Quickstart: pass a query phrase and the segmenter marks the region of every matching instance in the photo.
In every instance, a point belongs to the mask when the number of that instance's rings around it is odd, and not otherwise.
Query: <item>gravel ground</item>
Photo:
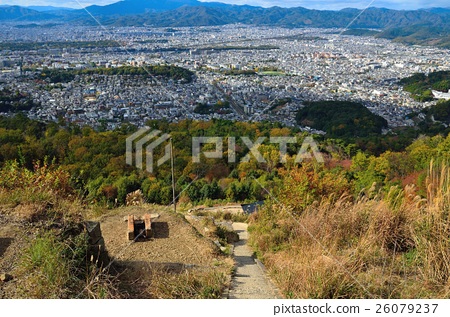
[[[126,291],[130,298],[155,298],[149,286],[152,281],[152,275],[165,272],[182,273],[189,269],[200,270],[224,270],[223,266],[217,267],[218,262],[232,261],[224,256],[213,242],[199,234],[196,230],[183,216],[177,215],[163,207],[148,206],[120,208],[105,216],[100,219],[102,233],[109,256],[114,259],[113,268],[120,270],[121,289]],[[159,217],[153,221],[154,238],[146,240],[139,240],[133,243],[127,239],[127,223],[123,220],[129,215],[142,216],[146,213],[153,214],[157,213]]]
[[[142,261],[156,263],[178,263],[188,265],[204,266],[209,265],[212,259],[211,254],[214,250],[213,243],[199,236],[189,223],[180,216],[176,216],[162,209],[158,210],[152,210],[151,207],[131,207],[124,208],[112,215],[104,217],[100,220],[101,224],[101,229],[109,255],[121,262],[134,261]],[[147,240],[139,240],[133,244],[127,238],[127,223],[123,218],[129,215],[142,216],[146,213],[156,213],[160,216],[153,221],[152,227],[154,228],[154,238]]]

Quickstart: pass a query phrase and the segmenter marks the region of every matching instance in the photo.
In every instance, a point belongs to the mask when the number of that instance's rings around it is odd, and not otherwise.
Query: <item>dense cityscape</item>
[[[219,27],[155,28],[145,27],[123,27],[119,28],[48,26],[22,28],[6,22],[0,26],[0,39],[2,43],[0,89],[6,88],[30,96],[37,105],[27,112],[30,118],[47,121],[57,121],[60,117],[69,122],[98,126],[100,120],[109,129],[113,129],[125,121],[139,125],[150,119],[165,119],[176,121],[186,118],[204,120],[218,118],[234,120],[273,121],[296,127],[295,114],[305,101],[324,100],[350,100],[360,102],[373,112],[387,119],[390,128],[413,125],[407,114],[431,104],[415,101],[398,83],[399,79],[421,72],[426,73],[450,69],[448,50],[422,46],[407,46],[383,39],[342,35],[341,29],[290,29],[274,27],[253,27],[242,25],[230,25]],[[124,75],[103,75],[77,76],[71,82],[55,84],[36,79],[36,73],[45,69],[87,69],[95,67],[114,68],[125,66],[147,67],[151,65],[173,65],[194,71],[194,79],[190,82],[151,76],[137,78]],[[55,43],[90,43],[100,41],[108,45],[81,46],[71,45],[58,47]],[[38,43],[35,47],[15,48],[14,43]],[[210,107],[210,111],[196,111],[199,105]],[[219,104],[224,107],[212,107]]]

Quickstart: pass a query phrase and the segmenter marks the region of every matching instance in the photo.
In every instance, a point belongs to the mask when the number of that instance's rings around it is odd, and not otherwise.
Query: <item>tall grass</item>
[[[430,165],[429,174],[427,181],[427,196],[425,212],[420,215],[420,220],[415,238],[419,259],[423,265],[422,268],[422,273],[431,287],[435,289],[439,289],[447,295],[450,295],[450,224],[449,220],[450,202],[450,168],[445,165],[439,167],[432,163]]]
[[[47,234],[34,240],[25,252],[20,264],[28,277],[22,288],[24,295],[29,298],[64,298],[68,296],[68,282],[71,277],[68,262],[64,260],[63,253],[64,249],[62,244],[57,242],[55,238],[49,234]]]
[[[114,282],[114,278],[106,272],[102,272],[88,257],[88,244],[87,236],[83,233],[72,235],[62,239],[62,236],[57,237],[53,232],[47,231],[32,241],[24,251],[19,263],[18,277],[24,281],[20,284],[20,296],[26,298],[116,298],[120,296]]]
[[[17,295],[26,298],[62,298],[79,297],[96,298],[117,297],[117,293],[108,274],[98,274],[97,266],[88,259],[88,246],[86,234],[83,232],[81,223],[83,219],[82,215],[83,207],[81,200],[76,197],[69,185],[69,174],[61,169],[45,162],[35,162],[33,170],[27,169],[15,161],[9,161],[0,170],[0,213],[7,213],[12,220],[31,223],[26,232],[30,235],[30,240],[17,265],[17,278],[22,281]]]
[[[305,298],[415,298],[446,297],[450,296],[450,231],[449,218],[450,196],[450,171],[449,166],[430,164],[427,181],[427,197],[423,198],[415,195],[416,190],[412,184],[403,188],[393,187],[386,193],[379,192],[374,195],[360,197],[356,200],[344,194],[337,198],[327,196],[306,206],[302,205],[300,213],[295,206],[285,204],[284,200],[275,200],[250,219],[251,242],[266,265],[286,297]]]
[[[222,297],[223,289],[228,283],[227,275],[223,271],[212,269],[201,270],[197,269],[187,269],[182,272],[174,273],[161,268],[153,268],[151,281],[149,287],[149,291],[154,298],[175,299],[218,299]]]
[[[8,161],[0,170],[0,204],[8,209],[13,211],[12,215],[33,222],[39,220],[51,220],[62,219],[67,216],[78,214],[81,204],[75,195],[69,184],[69,174],[60,168],[54,166],[46,162],[36,162],[32,171],[24,167],[15,161]]]

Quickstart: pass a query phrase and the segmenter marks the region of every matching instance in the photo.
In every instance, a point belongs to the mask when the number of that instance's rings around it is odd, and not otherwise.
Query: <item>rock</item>
[[[91,241],[96,241],[102,237],[102,235],[99,222],[91,221],[86,221],[85,223],[85,227],[87,232],[89,236]]]
[[[157,219],[161,216],[157,213],[154,213],[150,214],[150,217],[152,221],[155,219]]]
[[[13,279],[13,276],[10,275],[6,273],[2,273],[1,275],[0,273],[0,281],[5,282],[7,282]]]

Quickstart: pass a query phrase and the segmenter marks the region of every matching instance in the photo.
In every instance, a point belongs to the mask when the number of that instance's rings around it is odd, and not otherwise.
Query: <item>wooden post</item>
[[[135,236],[134,229],[134,217],[133,215],[129,215],[128,218],[128,229],[127,236],[128,240],[134,240]]]
[[[145,214],[144,217],[145,230],[145,234],[146,238],[150,238],[154,235],[153,234],[151,227],[151,218],[150,214]]]

